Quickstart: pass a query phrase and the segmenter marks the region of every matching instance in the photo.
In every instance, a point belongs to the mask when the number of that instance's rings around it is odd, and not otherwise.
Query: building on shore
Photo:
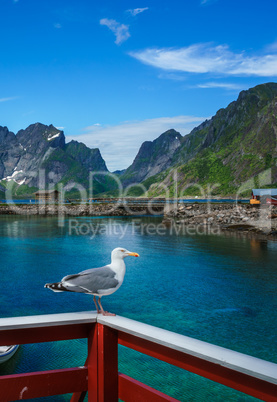
[[[252,199],[250,200],[250,204],[254,205],[255,204],[268,204],[277,205],[277,189],[275,188],[273,189],[253,189],[252,192]]]
[[[56,202],[59,200],[59,196],[60,192],[57,190],[40,190],[36,192],[35,193],[35,198],[37,201],[48,202]]]

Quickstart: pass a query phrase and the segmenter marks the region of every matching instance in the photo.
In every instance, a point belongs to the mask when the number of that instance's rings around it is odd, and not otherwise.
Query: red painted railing
[[[271,363],[167,331],[121,317],[103,317],[94,313],[79,313],[0,319],[0,344],[23,344],[83,338],[88,338],[88,356],[84,367],[79,367],[24,374],[7,375],[0,377],[0,401],[10,401],[62,394],[73,393],[71,401],[82,401],[87,392],[89,401],[110,402],[121,400],[135,402],[144,401],[151,402],[176,401],[176,400],[124,374],[118,373],[118,343],[125,346],[215,381],[265,401],[277,402],[277,364]]]

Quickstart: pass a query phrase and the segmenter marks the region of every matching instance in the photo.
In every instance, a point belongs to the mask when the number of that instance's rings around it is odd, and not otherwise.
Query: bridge
[[[125,210],[131,214],[138,214],[142,215],[145,214],[155,215],[164,213],[166,205],[166,198],[135,198],[127,197],[125,198],[92,198],[88,200],[93,204],[110,204],[118,210]]]
[[[174,199],[158,198],[124,197],[125,198],[90,198],[89,202],[93,204],[111,204],[118,209],[124,209],[130,212],[144,214],[160,214],[167,213],[178,205],[178,200]]]

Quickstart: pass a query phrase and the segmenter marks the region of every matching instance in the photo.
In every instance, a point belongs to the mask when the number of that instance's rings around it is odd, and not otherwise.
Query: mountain
[[[172,165],[173,157],[176,151],[181,145],[182,138],[181,134],[173,129],[171,129],[162,134],[154,141],[147,141],[142,144],[137,155],[132,164],[125,172],[119,176],[124,185],[141,182],[165,170]]]
[[[242,184],[251,179],[260,177],[260,184],[256,179],[255,186],[269,185],[276,186],[277,180],[276,164],[277,160],[277,83],[266,83],[240,93],[238,99],[230,104],[227,108],[219,110],[215,116],[193,129],[191,133],[181,138],[180,144],[170,156],[167,169],[155,175],[155,164],[142,184],[149,189],[148,195],[164,195],[164,187],[168,188],[171,195],[174,195],[173,172],[174,172],[181,195],[200,195],[199,185],[206,193],[210,185],[215,186],[212,194],[228,195],[235,194]],[[139,152],[135,160],[137,167],[142,160]],[[253,179],[248,187],[254,186]],[[269,178],[266,172],[271,174],[271,178]],[[154,157],[154,152],[149,158]]]
[[[74,186],[75,182],[87,189],[89,186],[89,171],[107,171],[106,165],[101,156],[99,149],[90,149],[83,144],[76,141],[72,141],[66,145],[63,131],[59,130],[52,125],[47,126],[40,123],[30,125],[26,130],[20,130],[16,135],[9,131],[7,127],[0,127],[0,191],[8,185],[14,185],[14,191],[16,195],[28,193],[30,194],[39,188],[52,188],[59,183],[61,183],[69,188]],[[95,184],[95,190],[102,193],[106,189],[104,181],[100,179]]]
[[[98,148],[92,149],[88,148],[85,144],[73,140],[66,145],[66,153],[70,156],[77,161],[89,171],[107,171],[106,163],[104,161]]]
[[[122,171],[114,172],[124,187],[137,183],[144,185],[129,191],[128,195],[141,195],[143,186],[148,191],[145,195],[153,196],[166,195],[175,196],[175,186],[177,182],[179,196],[188,195],[197,195],[206,196],[212,185],[212,195],[234,195],[246,181],[245,189],[249,191],[253,187],[269,186],[277,188],[277,83],[266,83],[239,93],[238,99],[219,111],[210,119],[205,121],[184,137],[173,129],[166,131],[153,141],[147,141],[142,144],[131,166]],[[5,127],[0,127],[0,196],[10,184],[15,184],[14,193],[19,196],[23,194],[30,194],[39,188],[53,188],[59,183],[74,190],[75,182],[87,190],[89,186],[89,172],[108,172],[106,165],[98,149],[90,149],[85,145],[76,141],[65,143],[64,133],[52,125],[48,126],[36,122],[24,130],[20,130],[16,135]],[[93,194],[116,194],[116,181],[104,174],[93,175]]]

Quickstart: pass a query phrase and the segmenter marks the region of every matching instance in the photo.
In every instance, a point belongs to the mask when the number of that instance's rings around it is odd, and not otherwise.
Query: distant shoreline
[[[101,217],[106,216],[111,217],[115,216],[130,217],[134,217],[149,215],[163,217],[163,224],[168,227],[173,225],[179,227],[179,233],[182,233],[182,226],[188,233],[190,228],[203,227],[214,229],[219,228],[220,231],[237,233],[251,237],[265,239],[277,240],[277,206],[254,207],[247,203],[238,204],[232,203],[211,203],[206,203],[178,204],[178,206],[172,205],[169,210],[163,211],[159,208],[153,209],[150,214],[146,206],[117,206],[113,204],[68,204],[64,205],[24,204],[6,205],[0,204],[0,215],[5,215],[16,216],[14,215],[48,217],[52,216],[63,217],[71,217],[88,216]]]
[[[97,205],[89,204],[91,205],[83,204],[74,205],[70,204],[61,205],[53,204],[15,204],[11,205],[7,204],[0,204],[0,215],[19,215],[32,216],[33,215],[46,216],[100,216],[104,214],[114,216],[126,216],[130,215],[126,211],[117,209],[113,205],[109,204],[103,205],[104,204]]]

